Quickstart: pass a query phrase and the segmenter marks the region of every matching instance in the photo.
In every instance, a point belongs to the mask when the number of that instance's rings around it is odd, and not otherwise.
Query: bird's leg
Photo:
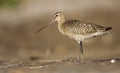
[[[81,60],[83,64],[83,50],[82,41],[80,41],[79,46],[80,44],[80,48],[79,59],[80,61],[80,57],[81,55]]]

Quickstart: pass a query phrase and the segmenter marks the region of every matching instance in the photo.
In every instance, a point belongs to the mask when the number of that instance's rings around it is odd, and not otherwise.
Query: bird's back
[[[73,34],[80,34],[81,35],[90,34],[101,31],[105,31],[109,28],[107,27],[103,27],[103,26],[91,23],[87,23],[79,20],[70,20],[66,21],[64,24],[63,22],[63,26],[65,30],[65,32],[69,32]]]
[[[111,29],[111,27],[103,27],[103,26],[91,23],[84,22],[79,20],[69,20],[65,22],[64,22],[62,26],[63,26],[65,34],[71,37],[71,36],[76,35],[88,35],[93,34],[99,32],[104,32]],[[102,35],[102,34],[101,33],[101,35]],[[96,34],[96,36],[97,36],[97,35]]]

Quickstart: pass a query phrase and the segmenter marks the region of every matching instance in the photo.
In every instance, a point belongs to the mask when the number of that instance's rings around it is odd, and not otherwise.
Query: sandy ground
[[[0,73],[82,73],[80,72],[85,73],[119,73],[120,71],[120,58],[103,59],[99,60],[87,60],[83,63],[82,63],[76,59],[74,58],[68,58],[70,59],[62,60],[42,60],[32,61],[22,62],[24,61],[9,62],[1,61],[0,66]]]

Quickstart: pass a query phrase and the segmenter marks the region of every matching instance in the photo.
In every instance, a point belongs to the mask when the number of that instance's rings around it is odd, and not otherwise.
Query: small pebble
[[[116,62],[115,59],[111,59],[111,63],[115,63]]]

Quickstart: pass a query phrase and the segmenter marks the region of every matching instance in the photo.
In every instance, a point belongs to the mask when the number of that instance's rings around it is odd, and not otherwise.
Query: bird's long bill
[[[47,25],[42,27],[36,31],[34,32],[37,33],[43,30],[48,27],[48,26],[54,22],[54,20],[52,21]]]

